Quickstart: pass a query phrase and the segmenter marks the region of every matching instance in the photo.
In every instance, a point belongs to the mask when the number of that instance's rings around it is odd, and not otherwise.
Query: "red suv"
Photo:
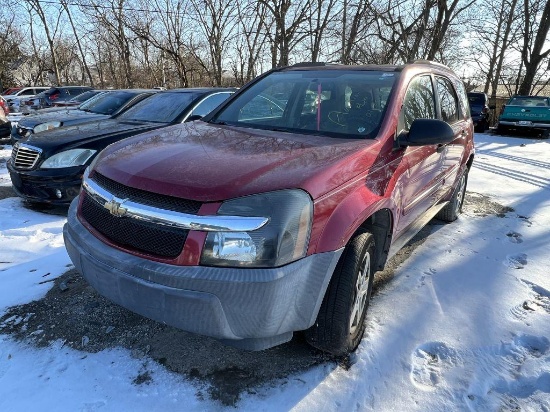
[[[361,340],[375,272],[434,216],[449,222],[456,219],[461,210],[469,169],[474,159],[473,127],[463,82],[444,65],[423,61],[400,66],[358,66],[303,64],[271,70],[250,83],[203,119],[150,132],[117,142],[106,148],[86,170],[81,195],[72,203],[64,233],[67,250],[76,267],[99,293],[136,313],[191,332],[210,336],[237,347],[258,350],[289,341],[295,331],[304,331],[309,344],[336,355],[353,351]]]

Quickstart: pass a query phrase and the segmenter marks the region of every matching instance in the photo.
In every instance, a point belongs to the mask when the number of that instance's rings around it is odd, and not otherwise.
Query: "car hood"
[[[302,188],[316,198],[361,173],[374,161],[379,150],[373,147],[381,144],[376,140],[354,140],[260,130],[208,124],[200,121],[166,127],[162,130],[143,134],[112,145],[102,152],[94,169],[105,176],[128,186],[157,193],[205,202],[222,200],[257,193],[288,188]]]
[[[121,121],[114,119],[105,119],[107,120],[92,121],[72,126],[58,128],[32,135],[21,142],[35,146],[43,150],[45,154],[54,151],[54,152],[86,145],[94,147],[97,147],[97,142],[108,138],[110,144],[113,139],[117,140],[143,132],[166,126],[166,123],[159,123],[132,121]]]
[[[89,120],[93,120],[110,117],[107,115],[99,114],[76,109],[58,108],[53,108],[57,110],[46,112],[42,112],[22,118],[19,123],[20,126],[30,129],[40,124],[48,122],[58,121],[63,124],[73,122],[71,121]],[[44,110],[50,110],[49,108]]]

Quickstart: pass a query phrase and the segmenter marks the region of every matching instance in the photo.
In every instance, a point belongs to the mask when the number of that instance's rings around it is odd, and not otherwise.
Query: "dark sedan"
[[[25,102],[25,106],[30,106],[31,111],[50,107],[55,103],[66,101],[87,91],[94,90],[90,87],[84,86],[62,86],[60,87],[53,87],[45,91],[38,94],[32,99]]]
[[[105,92],[98,96],[84,102],[76,109],[65,109],[50,111],[52,109],[43,109],[47,112],[39,113],[22,118],[17,125],[12,131],[12,143],[28,137],[32,134],[47,131],[56,128],[69,126],[91,121],[105,119],[123,112],[138,102],[151,95],[158,92],[155,90],[130,89]]]
[[[39,203],[67,204],[79,193],[83,172],[100,151],[110,144],[137,134],[197,119],[207,114],[229,97],[236,90],[225,88],[196,88],[194,89],[177,89],[159,92],[143,100],[119,115],[106,120],[94,121],[47,131],[29,136],[25,141],[18,142],[14,145],[11,158],[7,165],[15,192],[21,197],[29,201]]]

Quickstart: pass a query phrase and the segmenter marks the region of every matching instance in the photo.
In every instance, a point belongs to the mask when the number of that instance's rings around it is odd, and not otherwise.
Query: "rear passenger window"
[[[458,104],[458,100],[455,92],[451,82],[447,79],[442,77],[436,77],[437,89],[440,102],[442,120],[450,124],[455,123],[459,118]]]
[[[463,117],[467,114],[470,114],[470,109],[468,96],[465,89],[464,84],[460,81],[459,83],[455,83],[457,94],[458,92],[460,103],[461,101],[461,108],[462,110],[461,117]]]
[[[430,76],[419,76],[412,80],[407,91],[404,101],[402,110],[403,116],[403,128],[406,130],[410,130],[411,125],[414,120],[419,118],[424,119],[435,119],[436,115],[434,93],[432,82]]]

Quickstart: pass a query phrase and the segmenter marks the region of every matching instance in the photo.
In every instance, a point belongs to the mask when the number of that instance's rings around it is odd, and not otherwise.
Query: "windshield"
[[[534,106],[547,107],[550,105],[549,98],[540,96],[518,96],[512,98],[508,104],[512,106]]]
[[[482,106],[485,105],[486,101],[486,99],[484,95],[480,94],[468,94],[468,98],[470,105]]]
[[[133,106],[118,117],[118,119],[125,120],[146,121],[160,123],[169,123],[175,121],[190,105],[199,94],[195,92],[160,92],[145,99]]]
[[[39,93],[34,97],[37,98],[43,98],[47,96],[47,91],[44,91]]]
[[[214,118],[212,122],[240,126],[309,134],[318,134],[336,137],[355,138],[367,138],[375,136],[380,126],[397,73],[370,71],[324,70],[314,71],[289,71],[272,73],[249,88]]]
[[[79,106],[79,110],[100,114],[111,115],[114,113],[130,100],[136,96],[136,93],[125,91],[116,91],[114,92],[106,92],[93,99],[87,101]]]
[[[84,102],[97,95],[104,92],[96,90],[92,91],[88,91],[78,95],[70,99],[69,102],[76,102],[80,103]]]

